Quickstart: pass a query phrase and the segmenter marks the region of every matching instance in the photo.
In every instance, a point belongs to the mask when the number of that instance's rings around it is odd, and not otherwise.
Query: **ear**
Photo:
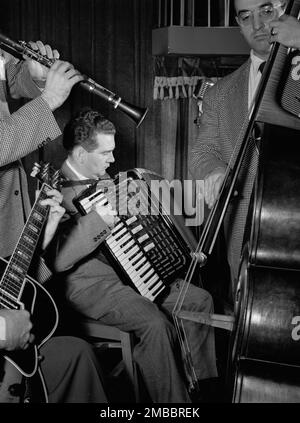
[[[81,146],[76,146],[73,151],[73,156],[77,163],[82,164],[84,164],[86,159],[86,155],[87,153],[85,149]]]

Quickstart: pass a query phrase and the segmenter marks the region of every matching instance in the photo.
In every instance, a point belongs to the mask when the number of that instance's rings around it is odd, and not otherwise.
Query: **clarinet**
[[[132,118],[136,123],[138,127],[144,119],[149,109],[135,106],[123,100],[122,98],[96,82],[88,76],[82,75],[84,79],[80,83],[79,81],[80,86],[92,93],[97,95],[112,105],[116,109],[118,108]],[[29,44],[24,41],[19,41],[17,42],[11,39],[0,32],[0,47],[17,57],[25,55],[27,57],[38,62],[46,67],[50,68],[57,59],[51,59],[32,49]]]

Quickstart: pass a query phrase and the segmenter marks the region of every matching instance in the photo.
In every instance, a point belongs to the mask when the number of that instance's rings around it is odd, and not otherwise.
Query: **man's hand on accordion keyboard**
[[[109,204],[105,206],[97,204],[95,206],[95,210],[109,227],[112,228],[115,226],[115,223],[117,212],[116,210],[113,210],[112,206]]]

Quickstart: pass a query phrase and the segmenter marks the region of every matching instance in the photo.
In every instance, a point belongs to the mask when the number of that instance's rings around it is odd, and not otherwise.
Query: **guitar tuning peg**
[[[42,166],[43,171],[45,172],[49,172],[50,167],[50,163],[48,162],[44,162]]]
[[[46,181],[49,179],[50,174],[49,169],[50,171],[50,164],[48,163],[43,163],[41,169],[41,175],[43,180]]]
[[[59,170],[56,170],[53,175],[52,178],[52,184],[53,188],[58,188],[61,181],[61,177],[60,172]]]
[[[37,163],[35,162],[31,172],[30,176],[34,177],[40,172],[41,166]]]

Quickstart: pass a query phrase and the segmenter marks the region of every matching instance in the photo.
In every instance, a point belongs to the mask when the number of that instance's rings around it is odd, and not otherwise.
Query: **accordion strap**
[[[91,185],[96,184],[101,180],[99,179],[85,179],[83,180],[65,180],[61,181],[61,186],[63,187],[67,187],[79,185]]]

